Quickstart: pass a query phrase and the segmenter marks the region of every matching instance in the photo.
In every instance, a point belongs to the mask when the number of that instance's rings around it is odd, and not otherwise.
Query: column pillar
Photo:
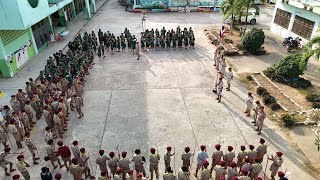
[[[51,16],[50,14],[48,17],[49,23],[51,30],[52,34],[56,34],[55,33],[52,21]]]
[[[71,3],[73,11],[74,17],[76,17],[76,13],[74,1],[71,2],[73,3]]]
[[[3,43],[1,37],[0,38],[0,55],[4,56],[3,57],[3,61],[5,62],[6,66],[6,67],[1,66],[3,67],[1,68],[0,68],[2,72],[4,77],[12,77],[14,76],[10,63],[7,59],[6,51]],[[2,63],[0,61],[0,63],[1,65]],[[0,60],[1,61],[1,58]]]
[[[31,37],[31,40],[33,48],[35,52],[35,54],[38,54],[38,51],[35,40],[31,26],[30,28],[29,26],[28,30]]]
[[[85,0],[86,10],[87,15],[87,19],[90,19],[91,18],[90,7],[89,0]]]
[[[62,8],[58,10],[59,20],[61,24],[61,26],[66,27],[67,26],[66,21],[65,12],[64,14],[64,9]]]
[[[134,10],[137,4],[136,5],[136,0],[134,0],[133,6],[133,10]]]
[[[298,8],[296,8],[296,10],[292,13],[289,24],[287,31],[287,33],[285,37],[286,37],[290,36],[292,27],[293,27],[294,22],[296,13],[298,10]]]
[[[92,14],[95,14],[96,12],[96,4],[95,0],[91,0],[92,6]]]

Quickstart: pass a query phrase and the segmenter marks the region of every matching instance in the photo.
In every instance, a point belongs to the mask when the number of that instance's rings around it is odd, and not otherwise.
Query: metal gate
[[[50,40],[49,32],[51,32],[51,28],[49,22],[47,18],[46,18],[33,25],[32,28],[33,33],[38,50],[39,49],[44,45]]]

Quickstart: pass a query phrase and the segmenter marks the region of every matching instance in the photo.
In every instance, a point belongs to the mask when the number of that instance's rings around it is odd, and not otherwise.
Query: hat
[[[132,170],[128,170],[128,174],[133,174],[134,171]]]
[[[249,149],[252,150],[255,148],[253,145],[249,145]]]
[[[233,176],[231,180],[238,180],[238,177],[234,176],[234,178]]]
[[[116,174],[119,174],[123,172],[123,169],[121,168],[119,168],[116,170]]]
[[[73,143],[71,144],[75,145],[73,146],[78,145],[78,141],[73,141]]]
[[[123,151],[125,152],[120,153],[123,155],[127,155],[127,152]]]
[[[76,93],[75,95],[74,93],[73,97],[77,97]]]
[[[226,161],[222,160],[221,159],[220,164],[221,166],[225,166],[226,165]]]
[[[25,136],[29,136],[30,134],[30,132],[26,132],[25,135]]]
[[[56,110],[54,111],[56,114],[60,112],[59,110]]]
[[[281,171],[280,172],[279,170],[278,175],[280,178],[284,178],[285,174]]]
[[[104,169],[101,173],[101,176],[106,176],[107,173]]]
[[[100,151],[99,149],[99,154],[102,155],[103,155],[105,151],[101,149]]]
[[[254,161],[257,162],[261,161],[260,160],[260,158],[256,156],[255,158],[254,156]]]
[[[225,177],[223,175],[222,178],[221,176],[219,180],[225,180]]]
[[[265,140],[263,138],[260,138],[260,143],[263,143],[261,144],[265,143]]]
[[[257,104],[260,104],[260,101],[258,100],[254,102]]]
[[[24,109],[22,109],[21,112],[26,112],[26,110]]]
[[[55,179],[61,179],[62,175],[59,173],[58,172],[55,176]]]
[[[11,177],[14,179],[19,179],[20,177],[20,175],[17,174]]]
[[[251,160],[247,157],[243,160],[247,163],[251,162],[249,161]]]
[[[10,120],[10,124],[15,124],[15,120]]]
[[[62,141],[58,141],[57,144],[59,146],[63,146],[63,142]]]
[[[167,149],[169,151],[173,148],[169,146],[165,149]]]
[[[114,152],[110,152],[109,155],[110,156],[114,156],[116,154]]]
[[[228,146],[228,151],[232,151],[233,149],[233,147],[232,146]]]
[[[248,173],[249,172],[245,169],[243,169],[241,170],[242,174],[247,175]]]
[[[150,151],[155,151],[155,148],[150,148]]]
[[[260,176],[255,179],[256,180],[263,180]]]
[[[17,160],[19,160],[19,161],[24,158],[24,155],[19,155],[18,157],[17,155]]]
[[[216,144],[215,147],[216,149],[220,149],[221,147],[221,145],[220,144]]]
[[[143,176],[140,172],[138,175],[137,173],[137,178],[141,178]]]
[[[203,165],[204,166],[208,166],[209,164],[210,163],[206,160],[204,160],[202,161]]]
[[[243,151],[247,148],[243,145],[240,146],[242,147],[240,147],[242,151]]]
[[[78,163],[78,159],[77,158],[73,158],[72,161],[73,164],[77,164]]]
[[[280,152],[276,152],[276,155],[280,157],[282,156],[282,153]]]
[[[233,160],[230,164],[230,167],[234,168],[235,166],[236,168],[236,164]]]

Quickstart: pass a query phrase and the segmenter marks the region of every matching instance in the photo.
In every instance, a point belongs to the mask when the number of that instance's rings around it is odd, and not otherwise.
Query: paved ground
[[[225,152],[228,145],[237,146],[235,151],[239,152],[239,146],[251,144],[258,145],[259,137],[254,130],[249,118],[243,116],[243,102],[247,92],[236,78],[232,86],[232,91],[223,94],[223,100],[220,104],[215,101],[215,96],[212,92],[212,87],[215,81],[216,73],[213,68],[212,55],[214,50],[202,30],[221,24],[221,15],[217,13],[155,13],[147,15],[147,28],[176,28],[177,24],[183,27],[193,27],[196,38],[196,50],[181,50],[144,52],[140,61],[136,61],[136,56],[128,52],[111,55],[100,61],[96,59],[96,63],[89,76],[85,88],[84,101],[85,105],[84,110],[85,118],[78,119],[72,114],[67,134],[63,141],[69,145],[74,140],[78,140],[81,147],[86,147],[90,153],[94,173],[98,174],[94,161],[98,151],[101,148],[113,152],[118,144],[121,151],[128,151],[130,157],[132,149],[141,148],[142,154],[148,157],[148,150],[151,146],[159,148],[159,152],[162,158],[165,151],[165,147],[169,145],[175,148],[177,153],[175,157],[174,169],[178,170],[181,163],[180,157],[184,147],[189,145],[193,150],[196,145],[204,144],[208,146],[208,153],[211,154],[216,143],[221,143]],[[124,7],[119,6],[115,0],[110,0],[99,13],[81,32],[101,29],[118,34],[128,27],[130,31],[137,34],[141,31],[140,14],[124,12]],[[304,165],[305,159],[295,151],[290,146],[283,138],[276,125],[267,120],[262,136],[267,140],[271,152],[284,151],[284,163],[280,170],[285,171],[291,171],[294,179],[318,179]],[[45,123],[41,119],[32,134],[39,147],[41,157],[45,155],[43,136]],[[40,165],[28,169],[32,172],[32,179],[39,179],[38,175],[42,166],[47,166],[52,169],[49,163],[42,161]],[[62,173],[64,179],[72,179],[65,169],[52,171]],[[31,161],[28,150],[24,149],[27,161]],[[162,160],[160,168],[162,174],[164,169]],[[20,87],[24,85],[18,83],[14,85]],[[193,171],[195,166],[195,161],[193,161]],[[0,177],[4,176],[2,170]],[[266,174],[269,178],[269,170]]]

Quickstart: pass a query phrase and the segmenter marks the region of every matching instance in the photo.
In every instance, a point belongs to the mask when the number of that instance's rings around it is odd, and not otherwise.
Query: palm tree
[[[308,61],[311,56],[315,56],[318,61],[320,58],[320,36],[319,34],[317,35],[310,40],[304,45],[303,50],[303,59],[306,63]],[[320,29],[317,31],[320,32]]]
[[[259,15],[260,10],[259,5],[258,7],[255,3],[254,4],[255,0],[241,0],[244,6],[245,8],[246,6],[246,14],[245,23],[244,30],[246,30],[247,23],[248,19],[248,15],[249,11],[250,8],[254,8],[256,10],[256,14]],[[267,1],[265,0],[259,0],[263,3],[264,3]]]
[[[240,11],[238,10],[242,9],[244,3],[242,2],[245,0],[225,0],[221,5],[221,9],[223,14],[223,18],[225,19],[229,18],[231,19],[230,28],[230,33],[233,34],[233,30],[235,17]]]

